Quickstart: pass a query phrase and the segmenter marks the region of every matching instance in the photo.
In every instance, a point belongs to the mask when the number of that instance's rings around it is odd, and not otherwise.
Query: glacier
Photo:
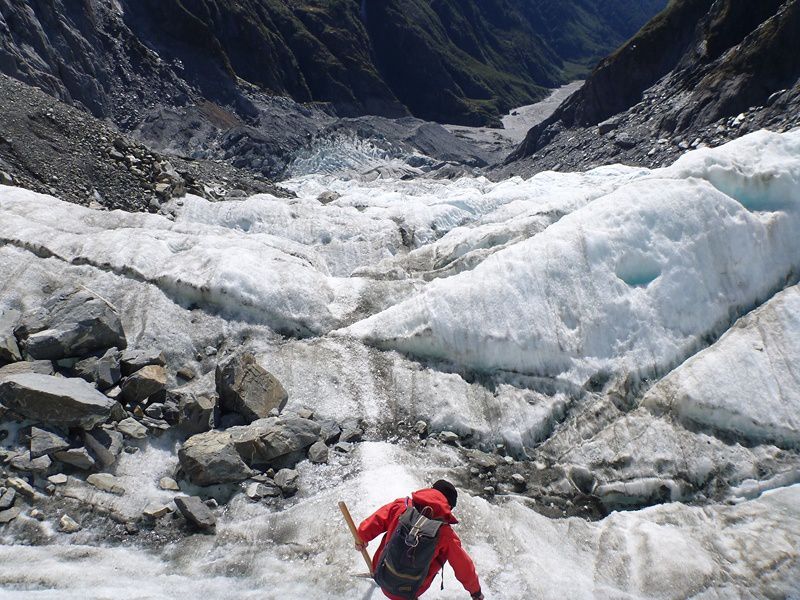
[[[792,598],[800,584],[800,343],[800,132],[778,134],[761,131],[723,146],[689,152],[671,166],[653,170],[612,165],[581,173],[543,173],[530,179],[364,179],[302,174],[284,183],[297,198],[261,196],[215,203],[191,195],[172,201],[156,215],[93,210],[17,188],[0,186],[0,309],[30,310],[66,281],[86,287],[114,304],[134,345],[164,348],[170,364],[191,366],[200,376],[190,385],[200,389],[213,381],[213,362],[202,350],[211,344],[224,353],[246,343],[287,388],[291,407],[307,407],[323,418],[363,417],[368,441],[326,465],[300,464],[301,491],[282,511],[234,495],[223,512],[216,537],[194,536],[153,545],[106,542],[98,522],[70,538],[25,515],[0,531],[0,599],[231,597],[379,598],[377,590],[351,575],[363,570],[335,506],[345,499],[358,519],[380,505],[441,477],[453,477],[461,489],[459,532],[477,565],[488,598]],[[591,473],[589,494],[609,512],[599,520],[547,517],[531,498],[506,492],[486,500],[470,480],[464,448],[409,440],[402,431],[420,418],[435,432],[456,431],[477,449],[492,451],[499,445],[521,465],[539,464],[553,477],[551,493],[571,492],[581,473]],[[174,440],[164,440],[120,461],[116,473],[130,493],[116,498],[99,491],[85,501],[133,516],[150,502],[170,497],[156,483],[176,465]],[[464,597],[449,569],[443,591],[431,590],[430,598]]]

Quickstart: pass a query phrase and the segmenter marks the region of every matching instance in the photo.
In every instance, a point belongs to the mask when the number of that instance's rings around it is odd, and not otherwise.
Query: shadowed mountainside
[[[297,101],[330,103],[340,117],[371,114],[393,117],[409,114],[431,120],[469,124],[496,123],[498,116],[512,107],[541,98],[544,90],[585,72],[594,62],[624,41],[665,4],[665,0],[615,0],[611,5],[593,0],[578,0],[568,3],[551,0],[303,0],[244,0],[234,3],[217,0],[0,0],[0,72],[40,87],[63,100],[83,105],[96,115],[132,127],[145,107],[155,104],[183,105],[197,93],[204,99],[230,107],[245,118],[255,112],[246,95],[252,89],[290,97]]]

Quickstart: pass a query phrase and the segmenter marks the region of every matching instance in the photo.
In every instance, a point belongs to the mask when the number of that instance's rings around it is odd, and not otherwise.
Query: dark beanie
[[[438,480],[432,485],[432,489],[436,490],[443,494],[447,500],[451,508],[456,508],[458,494],[456,489],[453,484],[445,480]]]

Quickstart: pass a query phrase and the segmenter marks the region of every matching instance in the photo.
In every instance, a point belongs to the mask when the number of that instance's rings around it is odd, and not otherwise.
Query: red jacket
[[[418,508],[430,507],[433,511],[433,518],[442,521],[446,524],[441,526],[435,554],[428,575],[417,595],[422,595],[429,587],[435,576],[445,562],[449,562],[455,573],[456,577],[470,594],[480,593],[480,586],[473,562],[462,547],[459,538],[450,525],[459,522],[452,514],[448,501],[442,493],[433,489],[423,489],[412,494],[412,501]],[[406,498],[401,498],[381,508],[361,523],[358,529],[359,535],[365,543],[372,540],[382,533],[386,532],[373,559],[373,570],[377,566],[386,544],[397,526],[400,517],[407,507]],[[397,600],[401,599],[384,592],[387,597]]]

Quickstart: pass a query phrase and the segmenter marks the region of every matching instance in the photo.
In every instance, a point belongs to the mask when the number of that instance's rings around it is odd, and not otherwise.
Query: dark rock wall
[[[564,128],[593,126],[640,103],[648,90],[658,87],[659,105],[651,110],[657,133],[678,133],[709,125],[718,120],[758,106],[767,106],[770,94],[796,86],[800,75],[800,54],[797,50],[797,41],[800,37],[800,3],[796,0],[765,0],[758,2],[744,2],[740,0],[673,0],[667,9],[652,20],[632,39],[598,65],[582,89],[569,98],[549,119],[533,128],[523,143],[509,158],[509,163],[530,156],[547,146]]]

